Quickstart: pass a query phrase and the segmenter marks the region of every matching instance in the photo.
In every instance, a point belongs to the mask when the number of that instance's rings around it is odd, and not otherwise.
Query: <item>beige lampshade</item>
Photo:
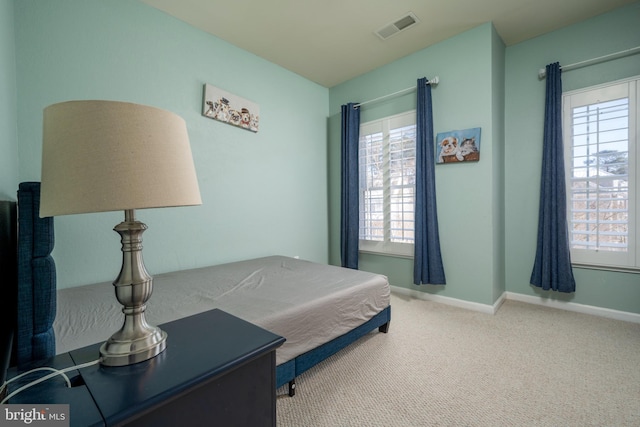
[[[173,113],[153,107],[124,102],[92,101],[70,101],[52,105],[44,109],[40,216],[44,217],[59,215],[161,207],[196,205],[202,204],[185,122],[182,118]]]

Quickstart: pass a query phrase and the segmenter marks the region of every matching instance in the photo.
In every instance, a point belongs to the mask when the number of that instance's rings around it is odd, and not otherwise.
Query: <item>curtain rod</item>
[[[358,108],[364,105],[402,94],[407,93],[411,91],[416,90],[416,86],[406,88],[402,90],[389,94],[370,100],[359,103],[353,107]],[[439,77],[435,76],[434,78],[428,80],[426,84],[434,86],[439,83]]]
[[[640,52],[640,46],[632,48],[610,54],[595,58],[560,67],[561,70],[568,71],[597,63],[604,62],[610,60],[635,54]],[[541,68],[538,73],[539,79],[544,79],[546,76],[546,68]]]

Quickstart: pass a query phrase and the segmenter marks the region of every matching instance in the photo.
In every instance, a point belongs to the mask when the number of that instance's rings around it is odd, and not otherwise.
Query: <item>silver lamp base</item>
[[[152,358],[163,352],[166,348],[166,343],[167,333],[156,327],[149,327],[153,329],[145,332],[147,335],[137,339],[127,339],[119,341],[115,337],[116,333],[106,342],[100,347],[101,364],[107,366],[125,366],[141,362]]]
[[[134,210],[125,210],[125,220],[113,229],[121,235],[123,259],[122,268],[118,277],[114,283],[116,297],[123,306],[124,320],[122,328],[114,334],[100,347],[101,364],[108,366],[124,366],[145,361],[165,351],[167,334],[159,328],[148,324],[145,318],[146,304],[152,293],[152,278],[147,272],[143,262],[142,253],[142,233],[147,229],[146,225],[136,220]]]

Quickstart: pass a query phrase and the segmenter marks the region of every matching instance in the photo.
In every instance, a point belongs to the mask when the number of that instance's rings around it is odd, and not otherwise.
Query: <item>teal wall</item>
[[[150,228],[145,234],[145,261],[152,274],[277,253],[339,264],[340,104],[368,100],[415,85],[416,78],[439,76],[442,83],[433,89],[435,131],[482,127],[481,160],[477,163],[437,166],[436,174],[442,249],[448,283],[445,287],[412,285],[412,259],[362,254],[360,268],[388,275],[393,285],[483,304],[492,304],[505,291],[640,313],[640,275],[575,269],[578,291],[571,295],[542,293],[528,284],[535,251],[545,81],[537,80],[537,70],[550,62],[571,63],[640,45],[640,2],[581,23],[505,48],[490,22],[328,90],[134,0],[68,0],[62,1],[0,0],[0,153],[0,197],[14,199],[18,181],[40,179],[42,109],[52,103],[73,99],[113,99],[153,105],[179,113],[187,122],[204,204],[198,207],[145,210],[137,214]],[[120,266],[119,241],[112,227],[121,220],[120,212],[56,217],[58,276],[61,287],[114,279]],[[257,135],[200,116],[203,83],[212,84],[261,104],[261,130]],[[640,54],[563,74],[564,88],[569,90],[639,74]],[[362,116],[365,121],[415,108],[415,93],[363,107]]]
[[[147,104],[173,111],[186,120],[203,201],[203,206],[144,210],[138,212],[138,218],[150,227],[144,236],[146,268],[153,274],[272,254],[295,256],[319,262],[327,262],[328,250],[326,119],[328,115],[328,90],[284,69],[190,26],[138,1],[122,0],[76,0],[54,1],[20,0],[13,2],[18,95],[17,112],[20,181],[40,179],[42,111],[47,105],[73,99],[107,99]],[[119,236],[111,229],[124,218],[121,212],[56,217],[56,257],[59,286],[66,287],[115,279],[121,264]],[[203,83],[209,83],[259,104],[261,111],[260,129],[257,134],[203,117],[201,111]],[[12,2],[2,0],[1,20],[10,14]],[[9,31],[3,24],[0,31]]]
[[[15,200],[18,180],[17,124],[16,105],[17,100],[16,87],[16,67],[13,18],[14,12],[13,0],[0,0],[0,154],[0,200]]]
[[[640,275],[636,274],[579,269],[574,269],[577,286],[576,293],[568,295],[541,291],[528,284],[535,254],[540,181],[545,82],[537,78],[538,69],[556,61],[566,65],[634,47],[640,45],[640,3],[635,3],[586,21],[507,48],[506,53],[506,132],[505,173],[506,277],[507,291],[534,296],[538,295],[551,298],[636,313],[640,313]],[[563,73],[563,89],[567,91],[640,74],[640,54]]]
[[[330,262],[340,264],[339,234],[340,205],[340,105],[350,101],[359,102],[376,98],[415,85],[417,78],[440,76],[440,84],[432,89],[435,132],[481,127],[481,161],[472,163],[440,165],[436,166],[437,198],[441,248],[447,279],[447,286],[413,286],[413,259],[361,254],[360,269],[386,274],[393,285],[485,304],[492,304],[504,288],[502,204],[503,112],[503,79],[504,47],[491,24],[487,23],[469,31],[389,64],[330,89],[329,148]],[[361,112],[362,122],[415,108],[415,91],[411,94],[364,106]]]
[[[371,99],[409,87],[417,77],[439,75],[442,83],[433,90],[435,132],[478,126],[482,127],[481,161],[476,164],[436,166],[437,193],[441,243],[448,284],[444,286],[416,286],[412,284],[412,260],[361,253],[361,269],[387,274],[393,285],[484,304],[492,304],[506,291],[533,296],[539,296],[624,311],[640,313],[640,276],[635,274],[579,269],[574,269],[578,290],[572,295],[542,292],[528,284],[535,254],[544,104],[544,82],[537,79],[537,70],[552,62],[573,63],[640,45],[640,2],[507,48],[489,23],[330,89],[329,148],[329,243],[331,263],[340,264],[339,233],[340,203],[340,104]],[[640,74],[640,55],[625,58],[564,73],[563,80],[565,91]],[[366,121],[413,108],[415,95],[407,95],[362,109],[362,120]]]

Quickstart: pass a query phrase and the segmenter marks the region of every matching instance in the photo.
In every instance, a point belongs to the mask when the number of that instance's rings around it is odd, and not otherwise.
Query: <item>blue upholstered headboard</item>
[[[18,197],[18,246],[17,315],[15,339],[15,351],[16,363],[20,365],[36,360],[55,356],[55,339],[52,325],[56,314],[56,273],[54,261],[51,255],[54,245],[54,226],[52,217],[39,218],[40,182],[24,182],[19,184]]]

